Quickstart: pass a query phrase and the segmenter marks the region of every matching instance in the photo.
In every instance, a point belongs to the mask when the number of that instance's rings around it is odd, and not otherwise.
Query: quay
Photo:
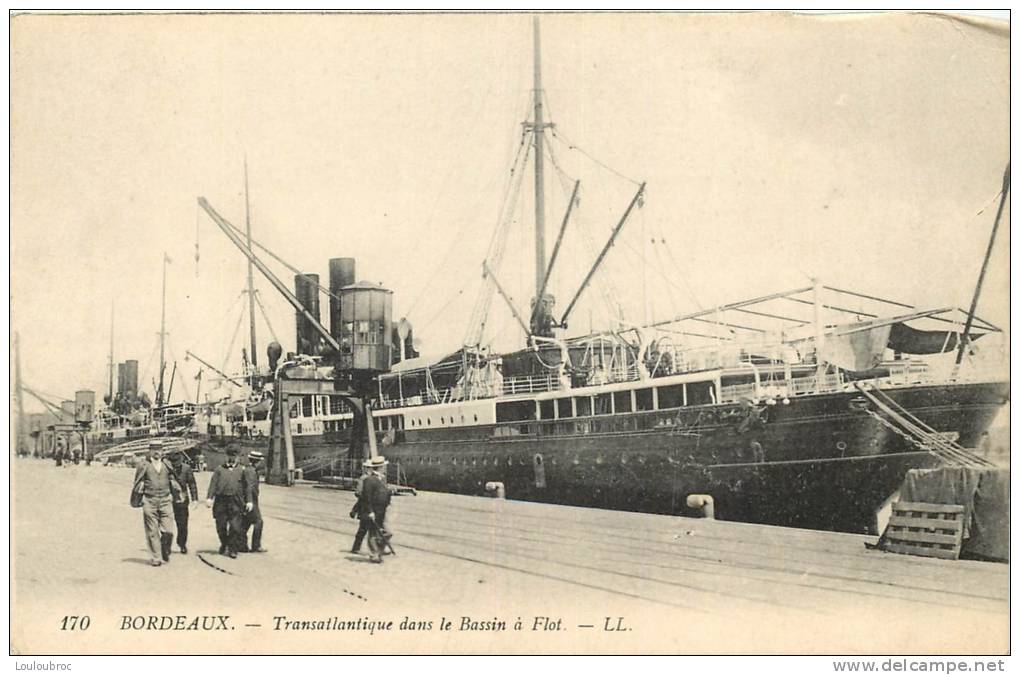
[[[218,540],[204,497],[210,473],[197,473],[201,501],[191,512],[188,556],[174,552],[169,565],[149,567],[140,512],[127,504],[134,472],[128,468],[78,465],[57,468],[50,460],[11,459],[11,649],[15,654],[560,653],[996,654],[1009,652],[1008,565],[966,560],[945,561],[865,549],[875,537],[429,493],[395,497],[387,519],[396,553],[379,566],[349,551],[357,523],[347,517],[355,497],[349,492],[306,484],[288,488],[262,485],[265,554],[241,554],[235,561],[217,554]],[[87,627],[68,628],[69,617],[89,617]]]

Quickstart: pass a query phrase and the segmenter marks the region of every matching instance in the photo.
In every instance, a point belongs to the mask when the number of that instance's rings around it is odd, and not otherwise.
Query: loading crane
[[[286,300],[331,349],[326,360],[302,355],[289,357],[277,366],[280,355],[279,345],[271,344],[269,350],[270,371],[273,383],[273,407],[271,413],[270,443],[267,454],[267,482],[290,486],[303,475],[296,465],[290,419],[290,397],[327,395],[340,396],[349,404],[355,415],[355,429],[362,433],[353,433],[348,451],[350,461],[378,456],[370,402],[371,383],[378,370],[373,368],[372,354],[360,359],[359,346],[354,340],[342,340],[330,333],[236,233],[236,228],[218,213],[204,197],[198,197],[198,204],[231,242]],[[195,357],[201,363],[233,381],[211,365]],[[367,367],[353,364],[369,363]],[[383,323],[390,323],[388,315]],[[341,369],[341,363],[350,364]]]

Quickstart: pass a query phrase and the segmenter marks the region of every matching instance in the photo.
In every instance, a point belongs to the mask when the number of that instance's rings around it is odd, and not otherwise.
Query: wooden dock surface
[[[191,514],[190,555],[174,555],[169,566],[149,567],[139,510],[127,506],[133,471],[123,468],[78,465],[60,469],[47,460],[19,459],[12,463],[12,646],[21,653],[815,653],[1003,653],[1009,650],[1008,565],[981,562],[934,560],[865,549],[873,537],[428,493],[394,498],[388,521],[397,553],[379,566],[348,552],[358,523],[347,516],[354,499],[352,493],[306,485],[287,488],[262,485],[265,554],[246,554],[232,560],[220,555],[211,512],[201,503]],[[230,631],[125,630],[124,617],[229,615]],[[374,630],[283,628],[285,621],[319,621],[334,618],[377,622]],[[90,615],[90,627],[84,631],[59,630],[65,615]],[[210,474],[198,474],[201,498]]]

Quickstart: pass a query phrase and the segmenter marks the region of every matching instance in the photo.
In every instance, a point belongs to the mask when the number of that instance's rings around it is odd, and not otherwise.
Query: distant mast
[[[115,305],[111,300],[111,327],[110,336],[109,367],[109,375],[108,398],[107,405],[112,405],[114,394],[114,319]]]
[[[165,335],[166,337],[165,322],[166,286],[166,268],[170,259],[164,251],[162,281],[162,295],[160,336],[160,344],[159,381],[156,396],[156,406],[161,406],[164,402],[164,383],[165,359]]]
[[[544,131],[545,125],[543,115],[543,93],[541,77],[541,52],[539,19],[536,15],[533,19],[534,60],[534,74],[533,95],[534,105],[532,130],[534,135],[535,163],[535,297],[536,305],[540,305],[542,300],[537,294],[542,293],[546,264],[544,233],[545,229],[544,164]]]
[[[15,454],[27,453],[27,443],[25,429],[25,417],[23,405],[23,393],[21,372],[20,349],[20,337],[17,332],[14,336],[15,360],[15,394],[17,401],[17,412]]]
[[[253,280],[253,262],[249,257],[247,271],[247,291],[249,303],[250,337],[250,343],[249,358],[251,366],[251,382],[254,389],[257,367],[256,331],[255,320],[255,294]],[[250,209],[248,183],[248,172],[247,161],[245,156],[244,167],[245,196],[246,239],[248,250],[252,249]]]

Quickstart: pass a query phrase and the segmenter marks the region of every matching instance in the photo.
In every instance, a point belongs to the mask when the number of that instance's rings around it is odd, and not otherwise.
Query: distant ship
[[[111,338],[109,362],[109,388],[104,400],[105,405],[97,409],[90,421],[86,442],[89,454],[98,461],[104,463],[120,461],[123,455],[144,455],[148,449],[148,442],[155,437],[175,441],[175,446],[190,449],[195,446],[194,442],[183,442],[192,434],[197,405],[187,402],[169,403],[178,366],[174,361],[168,387],[164,378],[167,368],[165,356],[165,342],[166,268],[170,258],[164,254],[162,262],[163,272],[158,381],[154,388],[155,401],[151,401],[148,396],[139,386],[138,362],[134,359],[115,364],[113,356],[113,319],[111,310]]]

